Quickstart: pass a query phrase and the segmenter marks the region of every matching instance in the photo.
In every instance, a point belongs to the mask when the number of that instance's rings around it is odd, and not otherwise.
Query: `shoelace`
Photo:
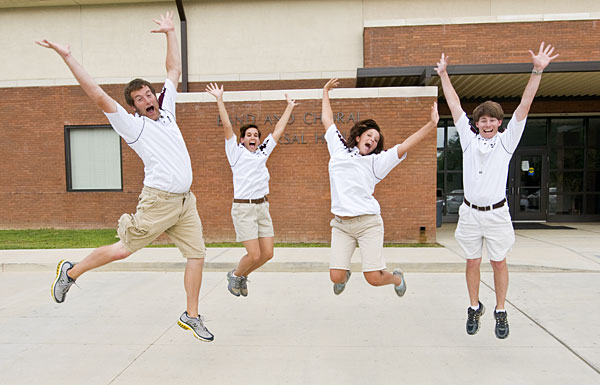
[[[507,325],[507,319],[506,315],[499,315],[498,319],[497,317],[497,322],[500,327],[506,327]]]
[[[468,320],[470,321],[474,321],[477,316],[477,311],[470,308],[469,307],[468,316]]]

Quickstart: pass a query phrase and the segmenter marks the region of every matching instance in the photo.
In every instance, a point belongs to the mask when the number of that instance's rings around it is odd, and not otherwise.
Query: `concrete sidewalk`
[[[114,263],[99,271],[84,275],[70,291],[65,304],[54,304],[49,294],[58,259],[80,260],[89,250],[34,250],[0,251],[0,384],[168,384],[191,383],[216,384],[471,384],[600,384],[600,223],[568,224],[576,230],[517,230],[517,243],[508,260],[511,276],[507,305],[511,330],[508,340],[495,339],[493,312],[494,301],[493,280],[488,263],[483,264],[481,299],[488,309],[477,336],[468,336],[465,331],[467,293],[464,281],[464,259],[453,237],[454,225],[446,224],[438,231],[438,241],[444,248],[385,248],[388,268],[401,267],[407,274],[408,291],[404,298],[398,298],[391,287],[371,288],[360,274],[359,254],[354,254],[354,273],[343,295],[334,296],[327,274],[329,248],[276,248],[274,260],[250,277],[248,298],[235,298],[227,292],[224,272],[233,267],[243,253],[243,249],[209,249],[200,304],[208,328],[216,335],[213,343],[201,343],[175,324],[185,305],[185,294],[182,285],[184,262],[176,249],[144,249],[124,261]]]

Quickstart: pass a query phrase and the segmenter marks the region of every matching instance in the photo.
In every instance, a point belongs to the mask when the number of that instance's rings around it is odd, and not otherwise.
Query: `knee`
[[[109,251],[113,261],[121,260],[127,258],[127,257],[132,254],[124,247],[118,243],[110,246],[106,246],[110,248]]]
[[[506,259],[504,259],[500,261],[495,261],[491,260],[490,263],[491,264],[494,271],[502,271],[507,270],[507,268]]]
[[[261,255],[260,251],[256,252],[248,252],[248,256],[252,262],[253,263],[259,263],[261,260]]]
[[[380,271],[375,271],[377,272],[365,272],[364,275],[365,278],[368,283],[373,286],[381,286],[382,284],[382,275]]]
[[[261,260],[265,262],[270,260],[272,259],[274,254],[273,251],[268,251],[266,252],[262,252],[261,256]]]
[[[467,270],[478,269],[480,268],[481,263],[482,259],[480,258],[476,258],[478,259],[467,259]]]
[[[346,279],[346,272],[345,270],[333,269],[335,270],[330,270],[330,278],[333,283],[343,283]]]

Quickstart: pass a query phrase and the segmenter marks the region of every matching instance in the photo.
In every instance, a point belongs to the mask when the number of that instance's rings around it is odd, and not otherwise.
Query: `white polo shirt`
[[[524,131],[526,119],[519,122],[513,116],[504,132],[498,132],[492,139],[486,139],[472,130],[465,112],[455,124],[458,131],[463,154],[463,176],[464,196],[470,203],[480,206],[487,206],[495,204],[506,197],[506,187],[509,163]]]
[[[378,154],[360,155],[358,147],[347,148],[345,140],[335,125],[333,123],[327,130],[325,136],[330,154],[329,169],[331,197],[331,211],[334,215],[343,216],[355,216],[369,214],[380,214],[380,205],[373,196],[375,185],[381,181],[391,170],[406,158],[406,153],[399,159],[397,152],[397,145],[392,148]]]
[[[144,185],[164,191],[176,193],[183,193],[189,191],[192,181],[192,171],[190,158],[185,143],[175,119],[175,105],[177,92],[173,83],[167,78],[159,98],[160,110],[160,118],[156,121],[136,114],[131,116],[122,106],[117,103],[117,113],[105,113],[113,128],[138,155],[144,163]]]
[[[266,164],[269,156],[277,144],[272,135],[269,134],[255,152],[251,152],[242,144],[237,142],[237,137],[234,135],[229,139],[225,141],[225,148],[227,157],[233,173],[234,199],[258,199],[263,197],[269,193],[269,184],[270,176]]]

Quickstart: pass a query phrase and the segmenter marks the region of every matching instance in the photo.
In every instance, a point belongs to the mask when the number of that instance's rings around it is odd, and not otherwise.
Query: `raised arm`
[[[532,103],[540,84],[543,70],[545,69],[550,62],[559,56],[558,54],[551,56],[555,48],[550,45],[544,47],[544,42],[542,42],[537,55],[529,49],[533,64],[533,70],[526,87],[519,105],[515,111],[515,116],[518,121],[521,121],[527,117]]]
[[[439,119],[438,111],[436,101],[431,108],[430,117],[430,121],[428,122],[421,128],[410,136],[401,144],[397,148],[398,154],[399,159],[407,152],[420,142],[428,135],[430,131],[436,127]]]
[[[219,88],[216,83],[211,83],[206,86],[205,90],[216,98],[220,117],[224,128],[224,133],[227,140],[234,136],[233,128],[230,121],[224,104],[223,97],[224,90],[223,85]]]
[[[337,87],[339,83],[337,78],[333,78],[328,81],[325,85],[323,89],[322,105],[322,109],[321,120],[326,130],[334,123],[333,112],[331,108],[329,97],[329,92],[332,88]]]
[[[69,45],[62,45],[45,40],[36,41],[37,44],[43,47],[52,49],[59,54],[73,74],[76,79],[86,94],[106,113],[113,113],[117,111],[117,104],[96,82],[87,72],[79,62],[72,56]]]
[[[451,83],[447,70],[448,61],[446,60],[449,58],[442,53],[442,56],[435,69],[439,76],[441,81],[444,94],[447,103],[450,109],[455,124],[464,112],[460,103],[460,100],[456,92]]]
[[[158,25],[157,29],[150,31],[153,33],[165,33],[167,40],[167,47],[166,62],[167,78],[177,87],[182,70],[180,53],[174,26],[173,19],[174,11],[167,11],[165,15],[161,15],[161,20],[153,19],[154,22]]]
[[[283,114],[276,125],[274,131],[272,135],[275,141],[278,142],[280,137],[284,132],[292,112],[294,107],[297,105],[294,100],[290,98],[288,94],[285,94],[286,99],[287,103],[287,106]]]

